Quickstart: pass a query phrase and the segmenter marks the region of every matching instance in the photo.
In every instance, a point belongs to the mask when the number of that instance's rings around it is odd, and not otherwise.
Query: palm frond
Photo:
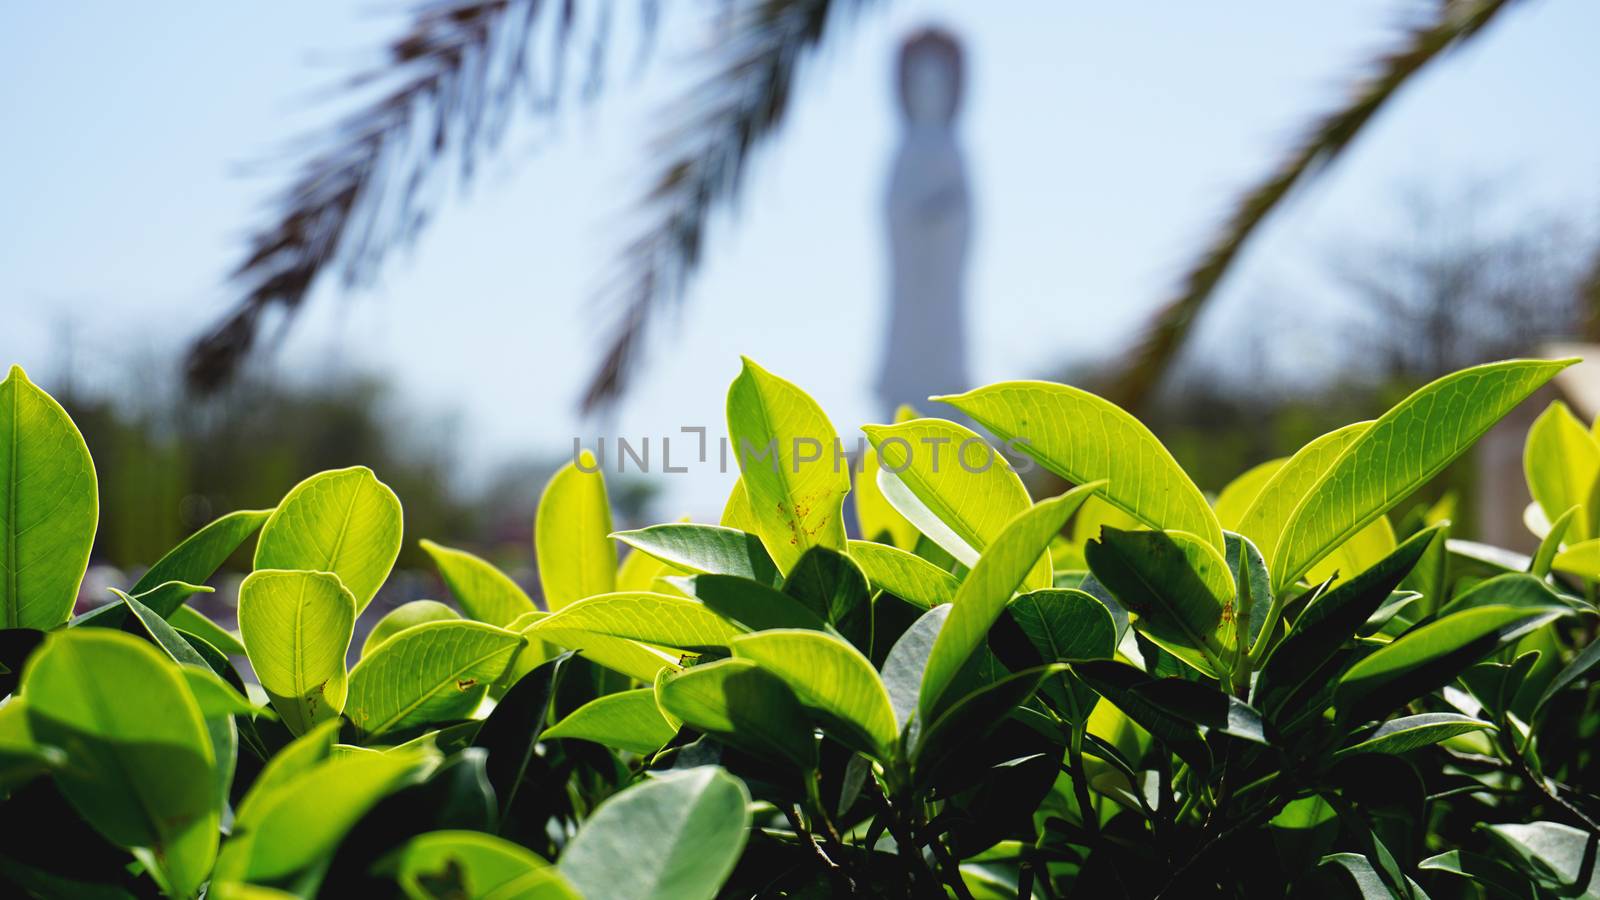
[[[1372,73],[1358,82],[1349,103],[1316,120],[1305,136],[1266,179],[1244,193],[1221,231],[1181,282],[1180,292],[1154,314],[1136,345],[1112,377],[1108,393],[1124,406],[1136,407],[1145,399],[1177,356],[1203,308],[1253,234],[1298,184],[1320,172],[1348,147],[1377,113],[1427,64],[1477,34],[1515,0],[1442,0],[1432,20],[1409,28],[1394,49],[1380,56],[1370,67]]]
[[[423,0],[411,9],[405,30],[387,45],[376,64],[349,77],[340,91],[354,107],[293,147],[292,178],[270,204],[272,220],[249,235],[247,251],[229,276],[242,294],[232,309],[190,348],[186,366],[190,386],[207,391],[222,385],[233,375],[256,342],[264,311],[274,306],[294,314],[324,276],[336,271],[348,287],[371,282],[390,249],[416,239],[442,191],[443,163],[453,158],[465,183],[482,155],[498,146],[519,106],[537,114],[553,112],[566,94],[561,80],[581,34],[592,34],[589,76],[580,93],[591,94],[598,88],[612,4],[581,8],[574,0]],[[656,17],[656,0],[638,0],[647,33]]]
[[[604,354],[581,400],[585,413],[604,408],[621,396],[640,359],[649,327],[664,309],[681,301],[686,281],[700,263],[711,215],[739,194],[754,150],[777,131],[786,115],[800,62],[840,26],[835,21],[867,0],[756,0],[725,6],[712,53],[718,61],[711,74],[693,86],[671,111],[670,126],[651,143],[651,158],[661,161],[641,203],[645,224],[621,250],[618,277],[603,289],[601,300],[612,309],[614,318]]]

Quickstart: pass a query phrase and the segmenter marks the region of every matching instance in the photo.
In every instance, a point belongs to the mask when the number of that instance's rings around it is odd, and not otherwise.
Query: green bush
[[[718,526],[680,522],[615,533],[598,460],[579,458],[552,478],[538,507],[535,544],[544,605],[473,554],[422,540],[455,604],[410,602],[380,619],[348,667],[355,622],[388,576],[402,545],[400,500],[365,467],[323,472],[297,485],[274,509],[229,513],[180,543],[111,603],[72,617],[95,534],[99,496],[90,452],[65,412],[14,368],[0,397],[0,882],[26,896],[593,898],[796,896],[1600,896],[1593,803],[1595,581],[1600,578],[1600,442],[1559,403],[1532,428],[1527,455],[1531,524],[1544,540],[1532,559],[1450,538],[1443,510],[1398,507],[1568,362],[1506,361],[1459,372],[1426,386],[1374,421],[1347,426],[1247,473],[1209,499],[1138,420],[1090,393],[1046,382],[1006,382],[940,400],[1005,441],[1005,455],[962,424],[905,413],[894,425],[869,426],[852,498],[861,540],[847,539],[844,517],[852,482],[827,415],[802,390],[748,362],[728,393],[728,428],[742,472]],[[254,537],[254,571],[239,585],[237,635],[186,606],[229,556]],[[1015,469],[1036,463],[1078,487],[1033,503]]]

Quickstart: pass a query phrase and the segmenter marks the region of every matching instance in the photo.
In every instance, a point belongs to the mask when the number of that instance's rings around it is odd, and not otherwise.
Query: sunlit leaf
[[[1355,744],[1340,750],[1336,755],[1340,757],[1360,753],[1377,753],[1400,754],[1438,743],[1456,735],[1485,730],[1492,730],[1496,727],[1491,723],[1455,713],[1425,713],[1390,720]]]
[[[785,682],[804,706],[823,716],[825,728],[847,744],[880,759],[890,758],[898,733],[888,694],[869,661],[858,650],[837,637],[811,630],[771,630],[735,638],[731,645],[735,656],[753,661]]]
[[[678,726],[665,718],[657,704],[654,687],[647,687],[604,695],[586,703],[544,731],[543,737],[547,739],[562,738],[582,739],[643,755],[653,754],[674,737]]]
[[[466,718],[478,705],[491,683],[500,677],[526,639],[518,633],[473,621],[436,621],[414,626],[381,643],[350,672],[347,717],[368,739],[405,728]]]
[[[1276,590],[1292,584],[1338,546],[1438,474],[1510,410],[1574,361],[1515,360],[1483,365],[1453,373],[1426,385],[1383,415],[1350,444],[1293,511],[1270,560]]]
[[[1017,381],[990,385],[959,395],[933,398],[954,406],[1048,469],[1073,483],[1082,484],[1103,479],[1109,482],[1100,494],[1106,501],[1154,528],[1191,532],[1223,552],[1222,526],[1203,494],[1149,429],[1116,405],[1078,388],[1045,382]]]
[[[239,510],[218,517],[177,545],[146,571],[127,593],[140,596],[170,582],[204,585],[217,570],[246,540],[260,529],[273,511],[269,510]],[[169,608],[163,603],[145,599],[146,604],[162,616],[170,616],[176,605]]]
[[[147,641],[107,629],[89,628],[57,632],[32,656],[22,677],[29,727],[39,743],[64,749],[67,759],[54,773],[56,785],[81,816],[110,841],[134,851],[176,895],[192,896],[207,877],[217,852],[220,811],[214,789],[217,762],[199,709],[177,666]]]
[[[884,544],[862,541],[849,541],[848,553],[861,568],[872,585],[919,606],[926,608],[953,601],[959,584],[959,579],[914,554]]]
[[[846,539],[841,505],[851,486],[847,463],[835,457],[839,447],[837,433],[817,403],[798,387],[767,372],[746,358],[741,372],[730,387],[727,399],[727,415],[730,438],[757,531],[768,553],[784,573],[813,545],[844,550]]]
[[[529,630],[530,637],[569,631],[582,631],[680,649],[703,649],[723,647],[741,631],[697,600],[664,594],[638,592],[605,594],[586,598],[533,624]]]
[[[811,726],[794,694],[781,678],[768,672],[751,660],[732,658],[704,664],[659,678],[654,692],[661,707],[695,729],[759,756],[780,755],[807,772],[817,766],[817,755]]]
[[[345,656],[352,638],[357,602],[337,576],[323,572],[259,570],[246,577],[239,587],[238,614],[242,639],[254,671],[285,726],[298,736],[320,721],[337,717],[345,707],[348,686]]]
[[[98,519],[98,496],[95,469],[84,440],[69,416],[53,398],[30,382],[21,368],[13,365],[7,378],[0,382],[0,618],[0,627],[46,630],[65,622],[71,613],[88,564]]]
[[[1264,487],[1289,460],[1285,457],[1261,463],[1245,471],[1228,484],[1219,492],[1213,505],[1223,530],[1239,532],[1245,515],[1253,505]]]
[[[1551,521],[1568,509],[1578,507],[1587,512],[1570,525],[1568,543],[1577,543],[1595,536],[1594,510],[1590,510],[1597,477],[1600,473],[1600,443],[1561,400],[1556,400],[1535,420],[1528,432],[1523,459],[1525,477],[1530,494]]]
[[[520,586],[490,563],[472,554],[440,545],[424,538],[419,545],[433,560],[451,594],[468,617],[488,624],[504,627],[521,615],[537,608]]]
[[[520,845],[479,831],[432,831],[413,838],[380,864],[384,871],[392,873],[401,889],[411,900],[432,900],[444,896],[475,900],[498,898],[522,900],[579,900],[580,896],[547,861]]]
[[[1105,486],[1101,482],[1078,487],[1060,496],[1043,501],[1016,516],[994,540],[958,588],[950,614],[931,651],[919,695],[918,710],[924,721],[930,720],[958,671],[985,640],[987,633],[1055,535],[1088,496]]]
[[[611,540],[611,517],[604,479],[591,453],[584,451],[578,459],[564,466],[550,479],[539,502],[534,533],[539,576],[546,607],[553,612],[581,598],[614,591],[617,565],[616,547]]]
[[[862,429],[875,448],[881,463],[880,487],[889,503],[907,520],[969,568],[1015,516],[1033,504],[1027,490],[1004,457],[983,438],[963,426],[943,419],[924,418],[893,425],[867,425]],[[1051,586],[1051,568],[1046,555],[1029,574],[1027,583],[1032,589]],[[915,502],[905,502],[908,491]],[[930,515],[938,524],[927,521]]]
[[[448,605],[431,600],[414,600],[391,610],[372,627],[365,640],[360,654],[362,658],[369,656],[373,650],[390,638],[408,629],[428,622],[460,619],[460,615]]]
[[[355,600],[357,613],[365,608],[390,573],[402,543],[402,511],[399,499],[369,468],[358,466],[319,473],[301,482],[286,495],[262,527],[254,559],[254,568],[335,573]]]

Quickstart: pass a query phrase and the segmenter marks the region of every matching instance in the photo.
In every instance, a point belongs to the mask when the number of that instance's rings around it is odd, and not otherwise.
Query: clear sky
[[[929,21],[953,27],[968,45],[969,94],[962,127],[977,202],[971,281],[974,371],[980,382],[1041,375],[1068,363],[1115,354],[1164,295],[1240,187],[1263,172],[1311,114],[1332,104],[1414,4],[1385,0],[1315,4],[1257,0],[1210,4],[965,3],[904,0],[879,4],[805,69],[789,127],[759,160],[737,216],[720,219],[682,315],[666,323],[616,424],[628,436],[672,434],[683,424],[722,429],[723,394],[743,352],[814,392],[845,435],[875,416],[870,389],[884,317],[883,186],[897,128],[889,75],[899,39]],[[279,180],[255,163],[332,111],[316,97],[402,20],[367,3],[257,2],[229,3],[9,3],[0,8],[0,362],[20,362],[47,382],[68,335],[76,364],[90,377],[117,379],[133,355],[173,349],[213,319],[231,299],[222,278]],[[464,453],[479,468],[515,454],[567,452],[574,434],[593,435],[574,408],[602,335],[590,299],[625,232],[626,211],[648,172],[644,146],[677,74],[692,70],[706,2],[670,3],[661,43],[642,79],[616,79],[600,104],[510,142],[466,196],[449,200],[413,252],[396,255],[376,289],[341,297],[325,285],[276,358],[292,372],[335,360],[389,374],[421,410],[459,412]],[[1211,343],[1226,342],[1228,323],[1268,314],[1279,351],[1313,360],[1322,346],[1313,315],[1321,248],[1331,236],[1376,234],[1393,223],[1397,187],[1449,190],[1476,178],[1510,178],[1517,209],[1600,210],[1600,4],[1589,0],[1526,0],[1506,12],[1489,33],[1418,81],[1341,164],[1270,224],[1206,321]],[[663,479],[667,506],[713,514],[731,478],[699,473]]]

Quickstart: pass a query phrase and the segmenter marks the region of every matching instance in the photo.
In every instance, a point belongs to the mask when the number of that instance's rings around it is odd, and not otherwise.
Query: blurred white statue
[[[961,100],[963,75],[961,48],[951,33],[927,28],[906,38],[897,69],[904,129],[893,165],[886,206],[891,256],[890,310],[886,348],[876,390],[888,413],[908,402],[926,412],[928,395],[963,391],[969,388],[965,347],[964,276],[971,217],[965,165],[954,127]]]

